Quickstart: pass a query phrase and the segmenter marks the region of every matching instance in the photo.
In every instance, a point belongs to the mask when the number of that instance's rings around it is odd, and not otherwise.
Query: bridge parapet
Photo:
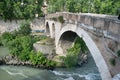
[[[49,19],[55,17],[56,17],[56,18],[60,16],[64,16],[63,17],[65,20],[65,22],[74,24],[78,23],[82,24],[81,23],[89,27],[86,28],[90,27],[95,28],[93,29],[97,31],[95,32],[102,32],[100,33],[105,34],[104,36],[108,35],[106,36],[110,38],[111,38],[116,41],[119,41],[120,43],[120,34],[119,36],[120,32],[120,20],[117,19],[117,16],[114,16],[101,14],[85,13],[78,13],[62,12],[55,12],[57,13],[49,14],[46,16],[46,19]]]

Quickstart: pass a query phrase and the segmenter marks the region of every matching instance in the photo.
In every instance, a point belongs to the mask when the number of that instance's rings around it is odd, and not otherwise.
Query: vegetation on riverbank
[[[42,52],[37,52],[33,51],[33,44],[37,41],[45,39],[45,37],[44,36],[40,36],[40,37],[30,35],[31,31],[30,27],[30,23],[26,21],[27,22],[23,22],[21,25],[19,30],[18,31],[10,32],[12,33],[7,32],[3,33],[1,37],[1,42],[3,46],[7,46],[9,48],[10,52],[10,53],[13,57],[17,57],[19,59],[24,62],[26,61],[30,61],[33,65],[37,66],[40,65],[48,67],[53,67],[57,64],[53,61],[51,60],[49,60],[44,56]]]
[[[75,66],[78,65],[79,62],[83,60],[82,59],[80,60],[79,61],[80,55],[85,54],[88,50],[87,46],[86,45],[82,39],[82,38],[77,37],[75,41],[73,46],[67,50],[67,52],[66,57],[63,57],[62,55],[61,59],[63,60],[63,63],[66,67],[70,68]]]

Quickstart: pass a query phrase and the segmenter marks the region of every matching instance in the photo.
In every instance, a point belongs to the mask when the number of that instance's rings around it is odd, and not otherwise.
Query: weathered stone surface
[[[39,51],[46,55],[48,54],[52,54],[54,49],[55,49],[55,46],[53,45],[44,45],[36,43],[33,45],[33,46],[35,50],[39,52]]]
[[[8,21],[4,22],[3,20],[0,20],[0,33],[6,32],[10,32],[16,30],[18,30],[20,26],[21,22],[24,22],[24,20],[18,20],[17,22],[13,20],[12,22]],[[35,30],[44,29],[44,20],[46,19],[42,18],[38,18],[40,19],[35,19],[31,22],[31,26],[32,30]]]

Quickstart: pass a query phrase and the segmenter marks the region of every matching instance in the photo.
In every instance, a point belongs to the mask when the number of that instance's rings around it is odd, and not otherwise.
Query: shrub
[[[20,35],[24,35],[25,36],[30,34],[31,33],[30,22],[28,21],[24,21],[26,22],[22,22],[20,26],[20,28],[18,32]]]
[[[22,58],[23,54],[26,55],[27,55],[28,52],[32,50],[33,45],[32,38],[29,36],[24,36],[20,37],[22,36],[17,36],[16,38],[11,41],[9,41],[8,45],[10,52],[10,54],[14,55],[19,57],[20,55]]]
[[[47,60],[46,65],[48,67],[52,67],[56,66],[56,62],[51,60]]]
[[[19,56],[19,55],[23,49],[22,47],[20,38],[17,37],[17,38],[11,41],[9,41],[8,46],[10,51],[10,55],[11,54],[15,56]]]
[[[58,19],[63,25],[64,21],[63,16],[59,16]]]
[[[117,55],[119,58],[120,56],[120,50],[118,50]]]
[[[0,39],[0,46],[3,46],[1,39],[1,36]]]
[[[78,60],[78,56],[76,55],[67,55],[65,59],[63,60],[65,60],[64,63],[66,67],[70,68],[76,66],[78,61],[76,60]]]
[[[43,54],[42,52],[37,52],[37,53],[33,51],[31,51],[30,56],[30,61],[31,61],[33,65],[44,65],[48,67],[54,67],[56,64],[57,63],[51,60],[48,60]]]
[[[1,41],[4,46],[7,46],[9,41],[13,40],[14,38],[14,37],[11,33],[7,32],[4,32],[1,37]]]
[[[22,49],[22,51],[19,55],[20,60],[25,61],[31,60],[30,59],[30,55],[29,57],[30,51],[24,49],[23,51]]]
[[[72,47],[67,50],[67,54],[66,57],[60,57],[63,61],[66,67],[70,68],[76,66],[78,62],[79,57],[78,59],[80,52],[80,51],[84,52],[88,51],[88,49],[85,43],[82,39],[82,38],[77,37],[75,40],[75,44],[72,46],[74,47]]]
[[[53,17],[52,20],[57,21],[57,18]]]
[[[116,65],[116,61],[115,58],[111,58],[109,61],[112,66],[115,66]]]

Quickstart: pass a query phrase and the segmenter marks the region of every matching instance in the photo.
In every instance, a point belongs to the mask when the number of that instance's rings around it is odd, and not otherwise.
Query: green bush
[[[51,60],[47,60],[46,65],[48,67],[52,67],[56,66],[56,62]]]
[[[47,39],[47,36],[42,35],[40,36],[34,36],[32,40],[33,40],[33,44],[34,43],[38,41]]]
[[[0,46],[3,46],[1,39],[1,36],[0,39]]]
[[[20,38],[17,37],[17,38],[11,41],[9,41],[8,45],[9,51],[10,49],[10,54],[14,55],[15,56],[19,56],[19,55],[23,49],[22,47]]]
[[[10,41],[14,39],[14,37],[11,33],[7,32],[4,32],[1,37],[1,43],[5,46],[7,46],[9,41]]]
[[[37,52],[37,53],[33,51],[32,51],[30,55],[30,61],[31,61],[33,65],[43,65],[49,67],[54,67],[56,64],[57,63],[51,60],[48,60],[43,54],[42,52]]]
[[[112,66],[115,66],[116,65],[116,61],[115,58],[111,58],[109,61]]]
[[[77,37],[75,43],[75,44],[80,46],[82,52],[84,53],[88,51],[88,49],[86,45],[86,44],[82,38]]]
[[[29,36],[23,36],[21,37],[20,38],[21,44],[23,49],[30,51],[32,50],[33,46],[32,38]]]
[[[25,50],[22,50],[18,57],[19,57],[19,59],[23,61],[27,61],[30,60],[30,56],[28,55],[30,55],[30,51],[23,49]]]
[[[52,20],[57,21],[57,18],[53,17]]]
[[[20,28],[18,32],[19,35],[21,35],[25,36],[30,34],[31,33],[30,22],[28,21],[24,21],[26,22],[22,22],[20,26]]]
[[[119,58],[120,56],[120,50],[118,50],[117,55]]]
[[[64,63],[66,67],[70,68],[76,66],[78,61],[78,55],[67,55],[64,60],[65,60]]]
[[[74,47],[72,47],[67,50],[67,54],[66,57],[61,57],[61,59],[62,59],[65,66],[69,68],[76,66],[78,62],[78,58],[80,53],[80,51],[84,52],[88,51],[88,49],[85,43],[82,39],[83,38],[76,37],[78,38],[76,38],[74,43],[76,43],[72,46]]]
[[[8,46],[10,51],[10,54],[20,57],[19,56],[23,56],[23,54],[25,55],[32,50],[32,47],[33,47],[33,42],[32,42],[32,38],[30,36],[23,36],[21,37],[21,36],[18,36],[14,39],[12,41],[9,41]],[[25,50],[27,51],[25,52]],[[23,54],[22,53],[23,53]]]
[[[81,47],[80,43],[78,43],[79,38],[78,40],[77,38],[73,47],[67,50],[67,54],[66,57],[63,57],[63,60],[66,67],[70,68],[76,66],[78,62],[78,56],[80,53],[81,48],[80,45]]]
[[[59,22],[63,24],[64,23],[64,19],[63,16],[59,16],[58,18]]]
[[[44,64],[42,63],[46,60],[45,59],[44,55],[40,52],[35,53],[33,50],[30,55],[30,60],[34,66],[35,65]]]

